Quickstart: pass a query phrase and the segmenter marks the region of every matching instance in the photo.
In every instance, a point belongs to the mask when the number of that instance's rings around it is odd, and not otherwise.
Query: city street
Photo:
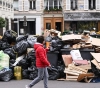
[[[26,85],[32,82],[32,80],[28,80],[35,78],[37,75],[39,70],[39,74],[44,73],[40,76],[47,75],[46,68],[48,66],[49,66],[48,71],[50,77],[48,81],[48,88],[100,88],[100,57],[99,59],[100,53],[100,0],[0,0],[0,80],[3,79],[7,80],[12,77],[13,79],[7,82],[1,81],[0,82],[0,88],[25,88],[25,84]],[[92,77],[96,77],[96,79],[95,79],[90,82],[99,81],[99,83],[89,83],[73,81],[67,81],[67,80],[77,80],[77,78],[81,79],[86,77],[85,81],[87,81]],[[43,81],[42,79],[38,84],[35,85],[31,88],[44,88]],[[23,80],[15,80],[16,76],[20,79],[22,76]],[[61,80],[60,78],[65,77],[66,75],[66,81]],[[30,78],[28,79],[24,79],[25,78]],[[46,52],[45,50],[44,48],[46,48]],[[58,78],[60,79],[58,82]],[[99,79],[97,79],[98,76]]]
[[[49,86],[49,88],[100,88],[100,83],[82,83],[78,82],[64,81],[59,81],[53,80],[55,81],[51,80],[53,81],[49,80],[48,84]],[[33,80],[12,80],[8,82],[4,82],[0,81],[0,88],[25,88],[25,85],[31,82]],[[40,82],[33,87],[34,88],[45,88],[43,86],[43,82],[42,81]]]

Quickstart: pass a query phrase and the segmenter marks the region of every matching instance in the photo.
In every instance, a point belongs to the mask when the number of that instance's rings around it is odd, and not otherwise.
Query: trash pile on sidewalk
[[[83,79],[79,79],[80,75],[84,75],[83,74],[85,75],[90,74],[90,76],[91,76],[90,72],[87,71],[91,70],[91,63],[89,61],[85,60],[84,61],[80,54],[79,50],[72,50],[71,53],[73,55],[62,55],[65,65],[66,66],[64,71],[66,74],[66,79],[64,80],[77,81],[83,81]],[[94,77],[93,73],[92,72],[92,77]],[[89,75],[88,76],[89,78]]]
[[[56,80],[62,78],[63,78],[66,80],[70,80],[82,82],[97,82],[98,79],[99,81],[99,68],[98,68],[100,64],[99,65],[99,60],[98,62],[98,66],[96,60],[93,59],[93,57],[96,58],[93,53],[95,53],[100,52],[99,43],[100,40],[98,40],[98,43],[98,44],[94,42],[97,41],[97,39],[96,38],[92,38],[92,40],[86,36],[84,36],[73,34],[66,35],[60,36],[60,32],[52,29],[50,30],[45,32],[44,34],[46,43],[44,47],[50,47],[50,48],[47,54],[49,60],[52,66],[51,68],[48,68],[49,76],[49,80]],[[36,41],[37,37],[36,36],[30,37],[29,35],[25,35],[20,37],[17,37],[17,33],[11,30],[7,30],[4,34],[4,36],[1,36],[0,39],[0,80],[7,81],[12,80],[10,79],[15,79],[19,80],[24,79],[28,79],[33,80],[37,75],[37,69],[35,65],[36,63],[35,50],[34,52],[33,46]],[[96,65],[93,63],[96,62]]]
[[[20,37],[17,37],[15,32],[11,30],[7,30],[4,34],[5,35],[1,38],[0,43],[0,50],[2,58],[1,56],[0,59],[0,76],[2,76],[3,75],[5,76],[4,77],[4,79],[3,79],[0,77],[0,80],[7,81],[11,80],[12,79],[18,79],[16,80],[25,79],[30,79],[30,80],[34,79],[37,75],[37,69],[35,63],[36,58],[35,57],[35,52],[33,48],[33,46],[36,41],[37,37],[29,37],[29,35],[25,35]],[[61,61],[57,59],[59,57],[56,56],[58,55],[54,56],[57,57],[55,60],[53,61],[55,61],[51,68],[48,68],[49,76],[49,80],[55,80],[59,78],[64,76],[65,75],[63,71],[64,69],[64,65]],[[51,45],[51,51],[53,52],[59,49],[55,43],[57,43],[57,41],[53,41],[53,45]],[[51,58],[50,54],[52,53],[48,54],[48,58],[50,56]],[[5,56],[3,57],[3,53]],[[49,61],[53,62],[52,60]],[[56,40],[58,38],[54,39]],[[10,72],[10,73],[8,72],[9,70]],[[6,74],[8,75],[5,75],[4,74]],[[8,55],[8,59],[7,57]]]
[[[81,35],[75,35],[71,34],[73,35],[66,35],[62,36],[62,40],[66,43],[64,47],[65,48],[66,48],[70,51],[67,51],[67,55],[63,54],[65,55],[62,55],[63,60],[65,64],[65,68],[64,73],[66,73],[66,78],[65,80],[75,81],[84,82],[100,82],[99,70],[97,69],[100,69],[99,62],[95,60],[98,59],[98,60],[100,59],[98,54],[100,54],[100,53],[97,52],[100,52],[100,39],[95,38],[91,38],[88,42],[88,40],[83,42],[83,39],[79,36]],[[89,50],[87,49],[92,49],[95,50],[88,53],[90,54],[87,54],[85,53],[82,58],[81,54],[82,54],[84,53],[80,50],[83,49],[83,50],[85,49]],[[88,57],[91,53],[91,58],[88,58],[87,55]],[[97,59],[93,59],[94,56]],[[77,43],[77,44],[74,43],[78,42]]]

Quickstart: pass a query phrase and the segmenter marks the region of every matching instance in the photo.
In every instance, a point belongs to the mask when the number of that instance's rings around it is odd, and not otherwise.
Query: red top
[[[46,67],[50,65],[49,61],[47,60],[47,56],[46,51],[48,50],[44,49],[44,48],[42,44],[38,43],[36,43],[35,45],[34,43],[34,48],[36,52],[35,54],[36,56],[36,66],[39,67]]]

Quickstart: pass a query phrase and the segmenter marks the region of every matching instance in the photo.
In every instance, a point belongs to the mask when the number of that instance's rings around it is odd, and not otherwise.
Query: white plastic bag
[[[10,58],[8,54],[5,54],[1,49],[0,54],[0,70],[4,68],[9,68],[9,60]]]

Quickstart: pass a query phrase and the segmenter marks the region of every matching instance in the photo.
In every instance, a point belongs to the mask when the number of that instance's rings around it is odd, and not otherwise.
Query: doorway
[[[54,29],[55,29],[62,32],[63,30],[63,18],[61,17],[44,17],[44,29],[49,29],[47,30]]]
[[[36,33],[35,21],[27,21],[26,31],[25,29],[26,33],[27,33],[31,35],[35,35]],[[21,33],[21,29],[24,29],[23,22],[25,21],[19,21],[19,35],[24,35]]]
[[[61,22],[55,22],[55,26],[56,28],[55,29],[59,31],[61,31]]]

